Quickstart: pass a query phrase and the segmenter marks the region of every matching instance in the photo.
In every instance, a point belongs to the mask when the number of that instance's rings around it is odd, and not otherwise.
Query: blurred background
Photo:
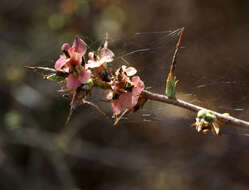
[[[249,22],[249,0],[212,0],[208,1],[188,0],[169,0],[165,1],[155,0],[53,0],[17,0],[13,1],[1,0],[0,13],[0,70],[0,189],[41,190],[83,190],[90,189],[103,190],[107,189],[132,190],[151,189],[155,190],[170,189],[249,189],[249,132],[230,125],[224,127],[223,136],[199,135],[191,126],[195,117],[193,113],[173,106],[149,101],[143,109],[124,118],[117,127],[113,127],[112,122],[101,115],[88,105],[81,106],[74,114],[69,127],[65,128],[64,124],[69,110],[69,100],[64,99],[55,91],[61,87],[52,82],[43,80],[41,73],[24,70],[23,65],[53,66],[60,53],[60,48],[63,42],[71,43],[77,34],[87,42],[89,49],[97,48],[104,41],[105,31],[110,33],[110,46],[116,54],[117,59],[115,64],[127,64],[135,66],[148,88],[154,92],[163,93],[166,79],[177,38],[177,29],[185,26],[185,32],[177,62],[177,77],[180,81],[177,87],[178,98],[221,112],[228,112],[232,115],[249,121]],[[111,110],[108,104],[98,101],[102,109],[111,115]],[[92,97],[93,101],[99,99],[101,92],[96,91],[96,97]]]

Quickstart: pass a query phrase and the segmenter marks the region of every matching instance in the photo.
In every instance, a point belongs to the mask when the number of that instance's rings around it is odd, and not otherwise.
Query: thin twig
[[[32,66],[24,66],[24,68],[32,70],[34,70],[46,72],[54,73],[69,74],[63,70],[56,70],[52,68],[46,67]]]
[[[176,106],[181,107],[188,110],[193,112],[197,112],[202,109],[204,109],[209,110],[209,109],[192,104],[189,103],[182,100],[169,98],[167,96],[150,92],[151,91],[144,90],[142,93],[142,95],[146,98],[150,100],[161,102],[169,104],[172,104]],[[227,116],[223,114],[210,110],[219,120],[224,122],[233,124],[243,128],[249,129],[249,122],[242,120],[236,118],[231,116]],[[36,67],[24,66],[24,67],[29,69],[36,70],[51,72],[55,73],[57,72],[55,69],[46,67]],[[69,118],[71,117],[70,115]]]
[[[209,109],[192,104],[179,99],[175,99],[169,98],[167,96],[155,93],[149,92],[151,91],[144,90],[142,93],[143,96],[150,100],[157,101],[169,104],[172,104],[176,106],[181,107],[188,110],[193,112],[197,112],[202,109],[209,110]],[[228,123],[236,125],[243,128],[249,129],[249,122],[242,120],[239,119],[231,116],[227,116],[223,114],[210,110],[219,120],[228,124]]]
[[[169,98],[167,96],[155,93],[149,92],[151,91],[144,90],[142,93],[142,95],[146,98],[150,100],[162,102],[164,103],[176,105],[176,106],[181,107],[193,112],[197,112],[202,109],[204,109],[209,110],[209,109],[192,104],[179,99],[175,99]],[[233,124],[243,128],[249,129],[249,122],[242,120],[239,119],[231,116],[227,116],[217,112],[210,110],[217,118],[218,119],[223,122]],[[56,73],[57,72],[55,69],[44,67],[32,67],[34,68],[27,66],[24,67],[30,69],[34,70],[38,70],[52,72]]]
[[[95,104],[92,102],[84,100],[84,103],[92,106],[96,109],[99,113],[108,118],[108,117],[104,111],[102,111],[100,107],[96,104]]]

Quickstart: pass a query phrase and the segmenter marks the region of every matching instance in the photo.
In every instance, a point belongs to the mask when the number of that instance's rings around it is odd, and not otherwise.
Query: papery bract
[[[114,54],[110,49],[106,48],[102,48],[100,51],[99,55],[101,59],[102,62],[107,62],[108,63],[113,61],[114,59],[115,54],[114,56]]]
[[[137,72],[137,70],[133,67],[127,67],[126,65],[122,65],[116,72],[115,74],[117,75],[120,74],[121,71],[121,74],[129,77],[134,76]]]
[[[104,48],[100,49],[97,53],[97,54],[96,56],[94,52],[89,52],[88,57],[89,55],[89,59],[86,65],[86,68],[94,68],[99,67],[105,63],[108,63],[113,61],[114,59],[114,54],[110,49],[106,48]]]

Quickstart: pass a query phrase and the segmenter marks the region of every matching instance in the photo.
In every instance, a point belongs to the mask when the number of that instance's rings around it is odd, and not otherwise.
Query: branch
[[[211,111],[219,120],[227,124],[229,123],[232,124],[236,125],[243,128],[249,129],[249,122],[242,120],[236,118],[231,116],[227,116],[223,114],[207,109],[203,107],[198,106],[184,101],[179,99],[175,99],[169,98],[167,96],[155,93],[149,92],[151,91],[144,90],[142,93],[142,95],[146,98],[150,100],[157,101],[169,104],[172,104],[176,106],[181,107],[188,110],[193,112],[197,112],[203,109]]]
[[[43,72],[41,71],[45,72],[58,73],[68,75],[68,73],[63,70],[56,70],[52,68],[47,67],[33,66],[24,66],[24,68],[37,71],[39,71]]]
[[[243,128],[249,129],[249,122],[242,120],[236,118],[231,116],[227,116],[223,114],[210,110],[206,108],[195,105],[184,101],[179,99],[170,98],[167,96],[155,93],[145,90],[143,90],[142,95],[146,98],[150,100],[157,101],[169,104],[172,104],[176,106],[181,107],[188,110],[193,112],[197,112],[203,109],[211,111],[219,120],[227,124],[229,123]],[[45,67],[37,67],[23,66],[26,68],[33,70],[43,71],[55,73],[59,71],[54,70],[56,69]],[[60,72],[65,73],[62,69]]]

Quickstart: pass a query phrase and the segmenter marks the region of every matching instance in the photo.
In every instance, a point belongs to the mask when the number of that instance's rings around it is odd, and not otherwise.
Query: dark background
[[[63,42],[72,42],[75,35],[81,36],[88,44],[90,49],[98,47],[103,41],[106,30],[110,33],[112,49],[118,56],[140,48],[151,48],[146,52],[133,54],[126,57],[129,64],[136,67],[147,86],[152,86],[151,91],[163,93],[171,58],[178,35],[168,35],[172,31],[184,26],[185,32],[177,64],[177,77],[180,81],[177,88],[177,97],[196,104],[221,112],[228,112],[232,115],[249,121],[249,61],[248,57],[249,47],[249,0],[212,0],[208,1],[190,0],[170,0],[166,1],[152,0],[141,1],[137,0],[54,0],[1,0],[0,13],[0,98],[0,189],[40,190],[59,189],[75,190],[84,189],[112,189],[129,190],[151,189],[155,190],[172,189],[249,189],[249,132],[227,124],[223,131],[223,136],[200,135],[190,126],[196,115],[180,108],[155,102],[148,102],[143,109],[121,121],[117,127],[112,127],[112,121],[105,118],[88,105],[81,106],[74,114],[69,128],[64,127],[69,107],[69,101],[62,98],[55,90],[61,88],[52,82],[43,80],[41,74],[24,70],[23,65],[53,66],[60,53],[60,47]],[[110,106],[99,101],[102,108],[110,115]],[[147,32],[138,37],[136,32]]]

